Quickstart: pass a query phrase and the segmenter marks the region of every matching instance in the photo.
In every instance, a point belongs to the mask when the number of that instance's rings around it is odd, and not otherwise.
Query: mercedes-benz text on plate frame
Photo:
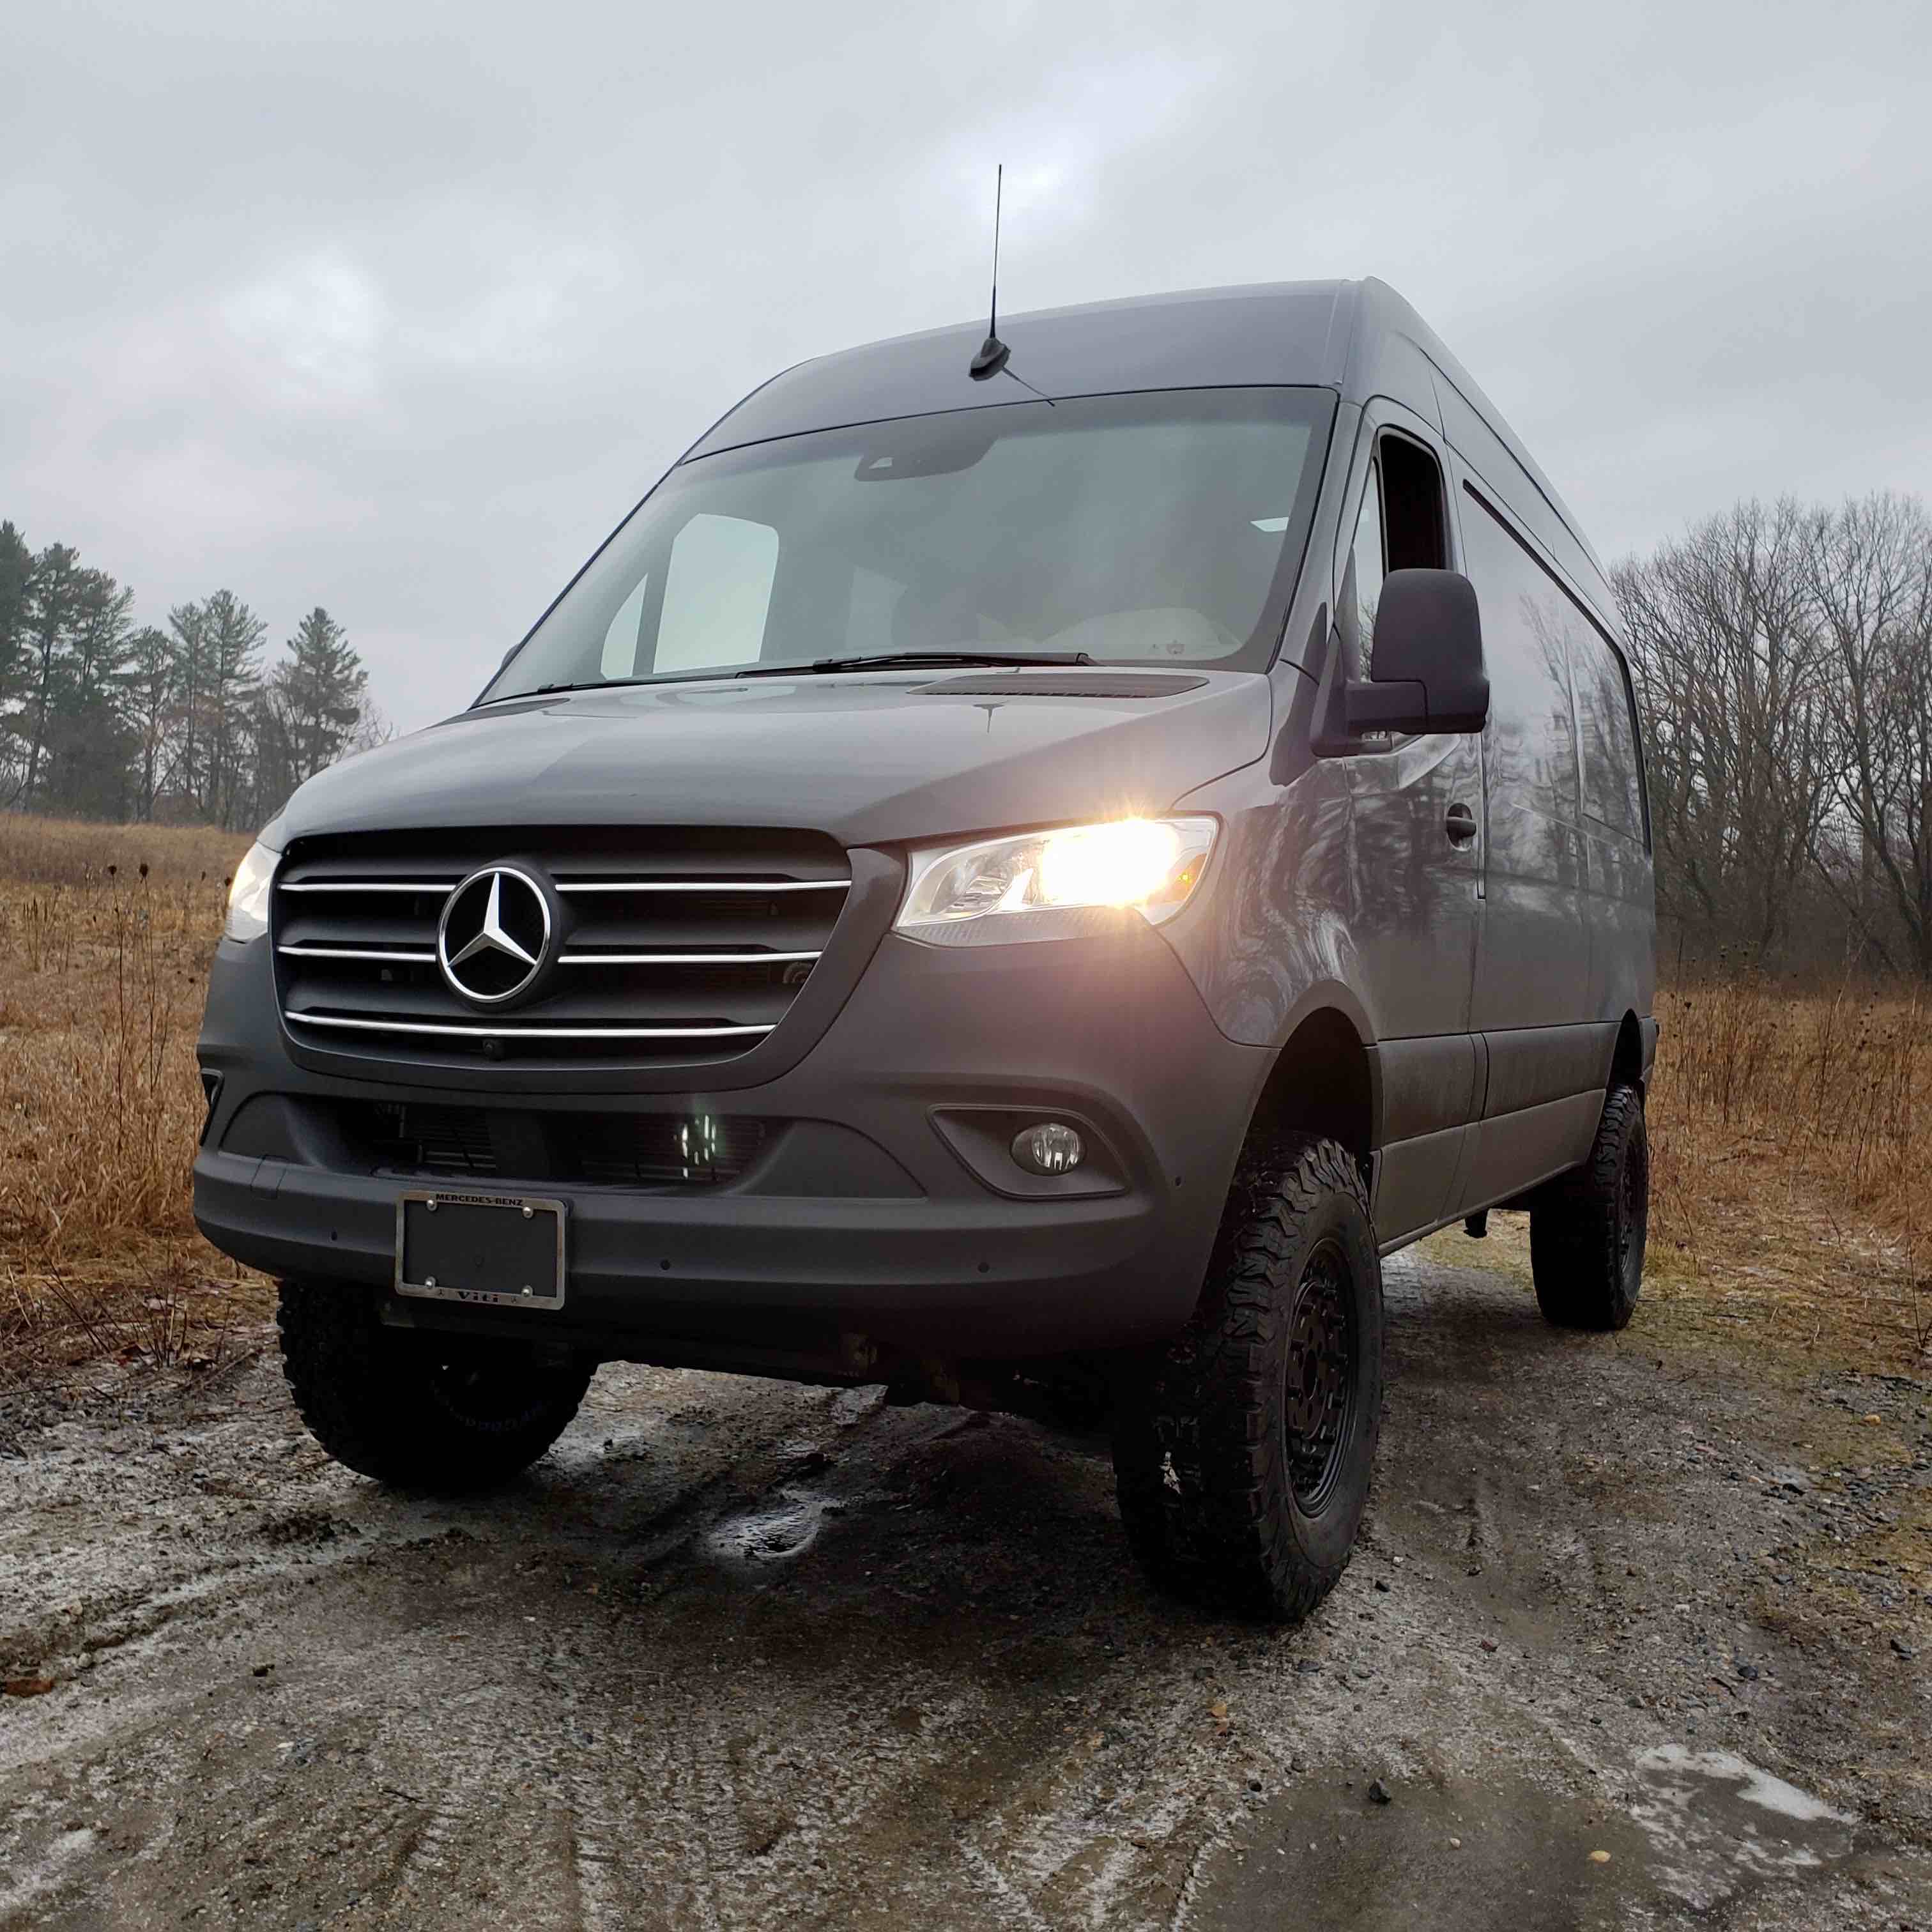
[[[1642,1270],[1654,944],[1648,814],[1616,601],[1562,499],[1448,350],[1392,290],[1376,281],[1255,285],[1002,318],[992,360],[982,320],[802,362],[746,397],[646,493],[460,714],[310,778],[237,868],[198,1050],[206,1104],[194,1172],[197,1225],[223,1250],[283,1281],[284,1361],[304,1418],[334,1455],[380,1480],[480,1487],[544,1454],[603,1360],[761,1374],[1031,1412],[1051,1390],[1108,1414],[1127,1542],[1154,1574],[1268,1616],[1304,1615],[1340,1574],[1369,1492],[1383,1379],[1381,1258],[1441,1226],[1526,1204],[1536,1293],[1550,1321],[1608,1329],[1631,1318]]]
[[[476,1305],[554,1310],[563,1306],[566,1294],[566,1202],[556,1198],[499,1196],[446,1190],[408,1191],[398,1196],[396,1210],[394,1287],[400,1294]]]
[[[542,976],[554,951],[555,925],[544,890],[530,874],[515,866],[499,864],[474,872],[451,893],[442,913],[437,939],[437,959],[446,980],[460,997],[479,1007],[503,1004],[528,993]]]

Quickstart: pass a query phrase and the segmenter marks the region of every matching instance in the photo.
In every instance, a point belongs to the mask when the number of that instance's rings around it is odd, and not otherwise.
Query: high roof
[[[986,334],[984,319],[854,347],[796,364],[747,397],[694,447],[693,455],[815,428],[1030,400],[1024,382],[1052,397],[1186,387],[1282,385],[1341,386],[1358,284],[1312,282],[1262,285],[1134,298],[1000,316],[999,335],[1012,349],[1011,372],[979,381],[968,375],[969,364]]]
[[[1593,582],[1581,586],[1607,616],[1613,607],[1600,563],[1551,484],[1462,366],[1407,302],[1384,282],[1370,279],[1254,284],[1131,298],[1000,316],[998,332],[1012,351],[1008,372],[976,381],[968,368],[986,332],[983,319],[873,343],[810,359],[774,377],[730,410],[687,454],[693,457],[808,430],[943,411],[1027,402],[1031,389],[1059,397],[1188,387],[1318,386],[1355,403],[1388,394],[1423,414],[1559,556],[1574,544]]]

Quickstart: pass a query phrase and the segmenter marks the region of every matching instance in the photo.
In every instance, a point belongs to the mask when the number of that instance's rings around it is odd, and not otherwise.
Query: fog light
[[[1034,1174],[1048,1176],[1070,1172],[1081,1163],[1084,1151],[1082,1137],[1074,1128],[1064,1123],[1047,1122],[1030,1126],[1017,1136],[1012,1144],[1011,1155],[1017,1165]]]

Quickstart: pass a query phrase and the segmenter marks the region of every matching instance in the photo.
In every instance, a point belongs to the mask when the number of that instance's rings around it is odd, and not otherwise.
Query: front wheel
[[[540,1363],[509,1342],[386,1327],[378,1318],[376,1294],[353,1285],[283,1282],[278,1312],[286,1381],[305,1424],[332,1458],[360,1473],[396,1486],[456,1495],[504,1483],[545,1451],[573,1418],[590,1381],[590,1366]]]
[[[1116,1412],[1114,1452],[1119,1501],[1130,1545],[1154,1581],[1182,1594],[1252,1615],[1284,1621],[1305,1617],[1331,1588],[1347,1564],[1368,1494],[1380,1422],[1384,1323],[1381,1274],[1364,1180],[1353,1158],[1334,1141],[1294,1133],[1250,1152],[1234,1182],[1196,1317],[1174,1344],[1133,1364],[1125,1373]]]

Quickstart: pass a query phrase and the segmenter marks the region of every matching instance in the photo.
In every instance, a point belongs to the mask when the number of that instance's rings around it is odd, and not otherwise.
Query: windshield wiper
[[[1092,665],[1095,660],[1082,651],[1030,652],[986,650],[983,651],[916,651],[826,658],[795,664],[772,664],[754,666],[734,674],[736,677],[814,675],[866,668],[918,668],[968,665],[1019,666]]]
[[[828,658],[802,663],[760,664],[736,670],[697,670],[648,676],[554,682],[480,701],[491,704],[532,697],[641,685],[730,678],[788,676],[800,676],[871,668],[914,668],[976,665],[1011,666],[1093,665],[1096,661],[1085,652],[1027,652],[992,650],[964,652],[919,651]]]
[[[654,682],[654,679],[633,678],[556,682],[478,700],[478,705],[504,703],[539,695],[560,694]]]

